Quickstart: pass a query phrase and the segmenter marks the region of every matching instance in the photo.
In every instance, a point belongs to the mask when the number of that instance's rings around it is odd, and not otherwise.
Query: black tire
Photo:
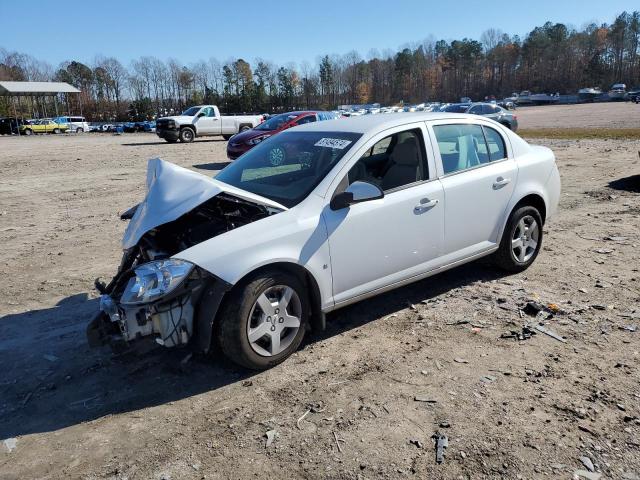
[[[77,128],[76,131],[76,133],[84,133],[84,129],[82,128]]]
[[[510,272],[520,272],[525,270],[534,262],[538,255],[542,245],[543,237],[543,224],[541,216],[538,210],[532,206],[523,206],[514,210],[510,216],[502,236],[499,248],[493,255],[493,260],[496,266]],[[537,242],[535,249],[532,253],[525,261],[521,261],[517,258],[512,245],[520,221],[527,218],[533,218],[537,224],[538,233]]]
[[[228,141],[233,135],[222,135],[224,140]]]
[[[56,128],[54,128],[52,133],[54,134],[58,134],[60,133],[60,129]]]
[[[239,132],[243,132],[251,129],[252,127],[249,125],[242,125],[239,130]]]
[[[192,143],[195,138],[195,132],[193,129],[189,128],[184,128],[180,131],[179,138],[180,142],[185,143]]]
[[[308,297],[304,284],[297,276],[286,272],[276,271],[266,271],[248,279],[235,286],[230,292],[217,316],[214,329],[214,341],[226,357],[235,363],[252,370],[264,370],[279,364],[297,350],[303,339],[307,328],[310,309]],[[300,325],[294,339],[288,347],[277,355],[269,356],[260,355],[252,348],[248,338],[247,327],[252,309],[258,297],[269,288],[277,285],[283,285],[292,288],[299,297],[301,305],[301,312]]]
[[[29,136],[33,134],[33,133],[32,129],[25,129],[24,131],[25,135]]]
[[[171,138],[165,138],[165,141],[168,143],[173,144],[177,142],[177,139]]]

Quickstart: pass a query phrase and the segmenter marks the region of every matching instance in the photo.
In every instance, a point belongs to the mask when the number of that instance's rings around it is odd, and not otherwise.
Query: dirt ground
[[[530,270],[510,277],[479,261],[332,313],[325,333],[309,335],[302,349],[282,365],[262,373],[248,373],[220,359],[195,358],[181,366],[186,351],[157,350],[136,358],[113,358],[108,349],[90,350],[83,335],[88,319],[98,307],[92,284],[95,277],[110,278],[118,265],[124,226],[116,215],[143,198],[146,160],[156,156],[209,175],[226,165],[225,142],[217,139],[170,145],[150,134],[0,137],[0,404],[0,479],[205,479],[290,478],[328,479],[571,478],[577,470],[587,471],[581,457],[606,479],[637,479],[640,475],[640,297],[640,141],[534,140],[555,150],[564,183],[559,213],[546,224],[543,250]],[[629,104],[518,109],[521,125],[533,128],[541,116],[562,111],[560,123],[608,125],[625,118],[639,126],[640,112],[634,118]],[[566,338],[566,344],[541,333],[522,341],[500,336],[537,320],[521,311],[530,300],[549,305],[557,313],[545,321],[547,327]],[[444,462],[437,465],[432,437],[437,431],[449,437]],[[277,433],[268,447],[265,433],[273,430]]]
[[[524,129],[555,128],[640,128],[640,105],[629,102],[608,102],[606,103],[599,103],[572,105],[561,105],[520,107],[514,113],[518,116],[519,126]]]

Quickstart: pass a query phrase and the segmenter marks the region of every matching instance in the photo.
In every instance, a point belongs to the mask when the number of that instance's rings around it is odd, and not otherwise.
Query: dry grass
[[[615,128],[611,129],[603,128],[542,128],[540,129],[519,129],[517,133],[524,138],[540,138],[563,139],[607,139],[630,140],[640,140],[640,128]]]

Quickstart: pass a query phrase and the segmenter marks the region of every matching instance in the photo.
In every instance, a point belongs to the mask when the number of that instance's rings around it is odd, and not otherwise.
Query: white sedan
[[[544,223],[556,210],[560,194],[560,178],[552,150],[531,145],[498,123],[470,114],[412,113],[317,122],[287,130],[262,142],[228,166],[213,179],[157,159],[149,161],[146,199],[122,216],[130,221],[123,240],[124,254],[118,273],[109,284],[95,282],[102,294],[101,309],[86,331],[91,344],[127,348],[152,340],[167,347],[187,345],[203,353],[218,348],[239,365],[262,370],[283,361],[299,347],[307,330],[324,328],[327,312],[490,254],[497,266],[513,272],[525,270],[535,259],[541,248]]]

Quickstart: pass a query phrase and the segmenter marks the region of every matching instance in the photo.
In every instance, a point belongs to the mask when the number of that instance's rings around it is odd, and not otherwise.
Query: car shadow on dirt
[[[114,356],[108,348],[90,349],[85,338],[85,328],[92,315],[98,308],[98,299],[87,299],[86,294],[77,294],[62,300],[52,308],[8,315],[0,318],[0,353],[4,367],[0,372],[0,439],[61,429],[108,415],[134,411],[176,401],[248,379],[257,373],[244,370],[219,357],[188,357],[189,351],[157,348],[140,355]],[[325,332],[308,334],[306,345],[327,339],[404,309],[411,303],[418,303],[472,282],[483,282],[498,278],[503,274],[482,263],[477,262],[372,298],[330,314]]]
[[[157,145],[180,145],[183,149],[184,145],[178,142],[172,143],[167,142],[163,140],[161,141],[148,142],[128,143],[122,143],[121,146],[136,147]],[[198,143],[215,142],[225,142],[227,141],[221,138],[219,139],[216,138],[212,139],[198,139],[194,141]]]
[[[640,193],[640,174],[637,174],[611,181],[608,185],[611,188],[617,190],[630,192],[635,193]]]

